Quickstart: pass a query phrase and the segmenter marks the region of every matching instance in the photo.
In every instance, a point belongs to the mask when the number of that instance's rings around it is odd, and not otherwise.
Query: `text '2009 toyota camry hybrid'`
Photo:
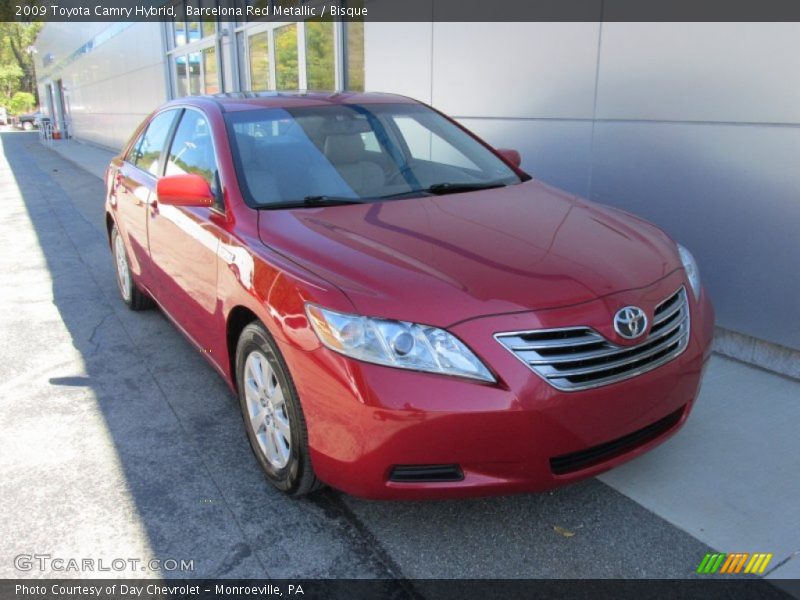
[[[379,94],[277,93],[185,98],[164,105],[145,120],[107,170],[107,226],[122,298],[135,311],[157,304],[238,393],[247,436],[268,479],[287,494],[302,495],[326,484],[355,495],[374,498],[438,498],[539,491],[598,474],[654,447],[681,428],[692,407],[710,351],[714,314],[692,255],[658,228],[628,213],[583,200],[537,181],[522,171],[516,151],[494,149],[438,111],[405,97]]]

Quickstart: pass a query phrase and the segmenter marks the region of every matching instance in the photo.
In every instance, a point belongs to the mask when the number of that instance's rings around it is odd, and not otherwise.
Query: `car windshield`
[[[249,203],[266,208],[300,205],[340,204],[477,190],[519,183],[521,179],[509,166],[471,136],[440,114],[422,105],[400,103],[396,104],[355,104],[289,108],[260,109],[226,113],[226,122],[239,180]]]

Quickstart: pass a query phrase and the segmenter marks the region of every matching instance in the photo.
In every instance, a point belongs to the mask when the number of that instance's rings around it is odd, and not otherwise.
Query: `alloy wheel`
[[[128,266],[127,257],[121,235],[117,233],[114,240],[114,253],[117,270],[117,279],[121,294],[126,302],[130,302],[131,298],[131,288],[132,290],[130,270]]]
[[[244,387],[247,412],[247,424],[251,429],[261,451],[272,466],[277,469],[285,468],[291,457],[291,427],[284,392],[273,369],[265,355],[255,349],[246,358],[244,372]]]

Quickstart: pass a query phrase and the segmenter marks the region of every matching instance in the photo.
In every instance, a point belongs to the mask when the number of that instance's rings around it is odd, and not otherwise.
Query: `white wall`
[[[66,99],[76,137],[116,149],[122,146],[146,115],[167,99],[163,53],[160,23],[133,23],[109,40],[101,41],[105,30],[118,25],[113,23],[64,23],[50,22],[45,25],[37,39],[37,74],[42,102],[45,106],[43,87],[47,82],[61,78],[66,89]],[[73,57],[74,52],[93,39],[99,42],[89,51]],[[49,53],[54,57],[51,65],[43,65],[42,61]]]
[[[365,33],[366,89],[401,93],[421,99],[458,118],[494,146],[520,149],[525,170],[568,191],[629,210],[656,222],[695,253],[716,306],[720,326],[800,350],[800,319],[794,318],[800,299],[800,135],[800,24],[586,23],[367,23]]]

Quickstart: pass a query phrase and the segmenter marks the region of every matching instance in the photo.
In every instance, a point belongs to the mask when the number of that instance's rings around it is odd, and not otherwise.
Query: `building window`
[[[186,25],[185,21],[181,20],[175,20],[173,27],[174,38],[173,36],[173,44],[176,48],[183,45],[187,42],[186,29]]]
[[[270,89],[270,69],[268,32],[265,31],[248,37],[249,76],[250,78],[250,90],[255,91],[262,91]]]
[[[204,94],[217,94],[220,90],[219,83],[217,57],[215,45],[202,50],[202,64],[203,68]]]
[[[175,67],[176,91],[176,96],[179,97],[187,96],[189,92],[187,76],[187,56],[178,56],[174,58]]]
[[[254,91],[307,89],[312,90],[345,90],[364,91],[364,22],[266,22],[226,21],[221,28],[232,34],[215,39],[216,23],[194,19],[165,24],[166,32],[171,46],[168,63],[173,71],[174,83],[172,94],[176,97],[205,93],[212,94],[222,91],[247,90]],[[217,0],[188,0],[194,4],[213,6]],[[271,0],[245,0],[249,3],[267,6]],[[232,86],[224,77],[233,73]],[[229,57],[236,62],[230,65],[224,63]],[[177,0],[176,5],[185,6],[183,0]]]
[[[275,55],[276,89],[281,90],[299,89],[298,47],[297,32],[297,24],[291,24],[275,28],[274,33]]]
[[[345,81],[345,89],[356,91],[364,91],[364,22],[347,22],[344,24],[345,30],[345,52],[346,58]]]
[[[188,54],[188,65],[189,95],[199,95],[201,88],[201,56],[199,52]]]
[[[305,53],[307,89],[316,90],[335,90],[335,64],[334,31],[332,22],[306,22],[305,27]]]

